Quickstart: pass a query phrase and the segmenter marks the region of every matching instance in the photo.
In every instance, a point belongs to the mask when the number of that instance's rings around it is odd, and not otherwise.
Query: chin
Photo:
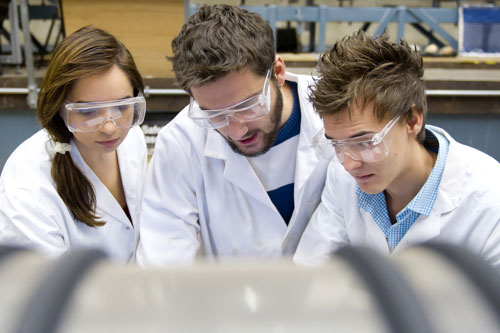
[[[359,184],[358,182],[358,185],[363,192],[367,194],[377,194],[384,191],[384,189],[378,186],[366,186],[366,184]]]
[[[267,151],[265,151],[261,149],[251,149],[247,150],[237,149],[237,151],[236,152],[244,156],[249,157],[255,157],[263,154]]]
[[[241,155],[248,157],[255,157],[263,154],[269,151],[271,147],[272,146],[267,146],[257,145],[253,147],[246,147],[244,148],[240,147],[232,142],[229,142],[230,146],[233,150],[235,152]]]
[[[116,144],[118,145],[107,147],[97,147],[100,149],[95,149],[105,154],[108,153],[112,153],[116,151],[119,146],[119,144]]]

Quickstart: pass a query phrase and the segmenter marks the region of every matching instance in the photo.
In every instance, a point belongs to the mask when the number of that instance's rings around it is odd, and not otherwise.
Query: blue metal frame
[[[457,51],[458,45],[457,40],[442,28],[438,24],[445,23],[458,23],[458,10],[451,8],[407,8],[406,6],[390,7],[329,7],[324,5],[318,6],[284,6],[269,5],[267,6],[241,6],[241,7],[253,12],[260,14],[272,27],[275,38],[277,34],[276,22],[281,21],[295,21],[299,23],[299,28],[302,22],[319,22],[319,34],[318,43],[315,48],[315,52],[323,52],[325,48],[326,28],[327,22],[378,22],[379,25],[374,35],[380,35],[386,30],[389,23],[394,22],[398,22],[398,28],[397,37],[398,41],[403,39],[405,25],[415,23],[426,23],[432,30],[438,34]],[[197,10],[199,5],[190,4],[190,16]]]

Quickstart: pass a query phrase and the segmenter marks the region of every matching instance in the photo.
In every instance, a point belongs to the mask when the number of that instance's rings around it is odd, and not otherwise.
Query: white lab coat
[[[421,215],[410,228],[392,252],[396,253],[411,246],[431,240],[462,245],[482,257],[494,266],[500,266],[500,164],[491,157],[473,148],[461,144],[452,139],[450,135],[443,130],[433,126],[426,127],[445,136],[450,142],[449,150],[437,197],[431,213],[428,217]],[[385,236],[370,214],[359,207],[355,180],[345,171],[339,162],[331,162],[329,169],[322,202],[313,216],[303,235],[294,258],[295,262],[303,264],[316,264],[328,259],[329,255],[339,247],[348,245],[365,246],[373,249],[382,254],[389,254],[390,252]]]
[[[46,131],[42,129],[21,144],[11,155],[5,165],[0,178],[0,243],[21,246],[36,250],[49,257],[56,257],[72,249],[83,248],[101,248],[113,261],[124,262],[134,257],[138,236],[139,214],[147,157],[146,144],[141,128],[134,126],[117,150],[121,176],[129,211],[133,222],[133,226],[117,201],[84,161],[72,139],[71,143],[72,149],[70,153],[73,160],[92,184],[95,190],[97,206],[97,215],[102,217],[106,224],[101,227],[90,227],[76,220],[57,193],[56,186],[51,176],[51,154],[47,149],[49,137]]]
[[[187,108],[161,130],[157,138],[155,150],[146,178],[141,224],[141,239],[137,254],[137,261],[142,265],[189,264],[198,254],[206,258],[230,259],[235,258],[276,258],[293,255],[306,224],[319,203],[326,175],[327,163],[319,160],[311,146],[312,139],[322,126],[322,122],[307,99],[308,87],[312,82],[311,77],[297,76],[287,73],[286,80],[297,81],[301,111],[301,121],[296,162],[295,176],[294,199],[295,208],[288,227],[273,204],[246,157],[234,152],[220,134],[212,129],[207,130],[197,126],[187,115]]]

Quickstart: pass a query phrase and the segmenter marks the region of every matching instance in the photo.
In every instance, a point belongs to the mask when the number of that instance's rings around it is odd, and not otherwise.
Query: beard
[[[267,130],[260,129],[256,129],[247,133],[247,136],[251,136],[258,133],[262,133],[262,139],[263,145],[261,149],[257,151],[248,153],[242,150],[232,141],[227,138],[225,138],[229,145],[235,153],[248,157],[255,157],[264,154],[270,150],[274,143],[281,126],[280,125],[280,121],[282,116],[283,110],[283,96],[281,91],[278,87],[276,81],[272,81],[276,92],[276,97],[274,102],[274,106],[270,112],[268,116],[270,118],[270,122]]]

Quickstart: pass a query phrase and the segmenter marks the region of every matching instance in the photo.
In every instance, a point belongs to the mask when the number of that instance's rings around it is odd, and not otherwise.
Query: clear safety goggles
[[[313,139],[313,146],[319,155],[327,159],[331,159],[335,154],[340,162],[343,163],[346,153],[352,160],[360,160],[366,162],[376,162],[388,156],[389,149],[384,139],[388,133],[400,119],[399,115],[386,124],[386,125],[380,132],[373,134],[368,134],[353,138],[341,140],[332,140],[326,138],[324,128],[318,132]]]
[[[124,129],[129,128],[135,125],[140,125],[144,119],[146,108],[146,101],[141,93],[135,97],[111,101],[76,103],[65,103],[61,111],[61,115],[64,120],[66,125],[71,132],[90,132],[99,130],[106,122],[111,121],[117,127]]]
[[[243,101],[229,107],[222,109],[202,109],[193,97],[191,96],[188,114],[190,118],[194,120],[195,123],[202,127],[215,129],[227,126],[231,119],[241,122],[252,121],[265,117],[270,111],[271,103],[270,82],[271,82],[270,78],[272,70],[270,69],[267,73],[262,92]]]

